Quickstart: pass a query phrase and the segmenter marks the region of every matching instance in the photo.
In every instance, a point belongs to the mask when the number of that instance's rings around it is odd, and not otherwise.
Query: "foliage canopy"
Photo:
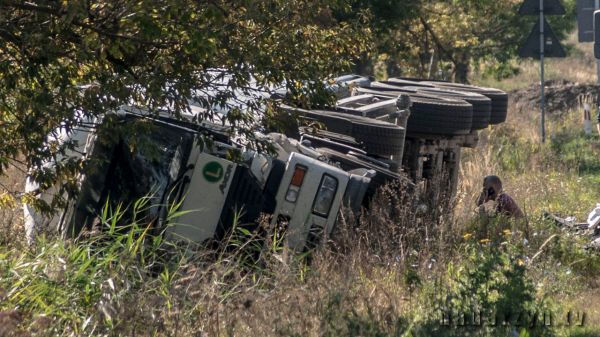
[[[381,59],[382,54],[387,67],[387,73],[391,75],[411,75],[426,78],[437,78],[452,79],[458,82],[467,82],[469,73],[473,64],[486,63],[500,75],[510,74],[508,64],[517,57],[517,51],[537,20],[536,16],[522,16],[517,13],[524,0],[454,0],[452,1],[412,1],[404,6],[402,16],[395,16],[400,20],[390,21],[386,14],[381,14],[382,21],[377,17],[377,13],[387,13],[394,12],[389,8],[380,11],[374,10],[374,22],[384,21],[386,24],[374,30],[380,33],[375,42]],[[568,15],[548,18],[555,32],[561,39],[573,28],[575,21],[575,0],[562,0]],[[381,2],[389,4],[395,2]]]
[[[24,157],[28,167],[40,168],[45,160],[65,150],[59,146],[44,146],[47,136],[59,127],[70,129],[75,127],[77,115],[97,116],[125,104],[146,107],[150,111],[167,110],[175,116],[185,112],[190,101],[195,101],[207,110],[198,119],[212,119],[219,107],[231,111],[224,118],[232,128],[249,135],[258,120],[263,99],[278,86],[285,86],[294,95],[309,96],[323,91],[321,79],[347,70],[358,53],[366,47],[369,32],[367,26],[358,24],[358,20],[338,20],[331,13],[342,13],[351,9],[344,1],[332,0],[201,1],[185,0],[101,0],[37,1],[29,2],[2,0],[0,6],[0,173],[16,160]],[[248,96],[248,102],[239,102],[238,96]]]

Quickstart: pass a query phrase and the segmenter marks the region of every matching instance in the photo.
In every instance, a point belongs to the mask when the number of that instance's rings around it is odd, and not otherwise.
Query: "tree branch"
[[[419,15],[419,19],[426,31],[428,31],[431,35],[431,36],[438,48],[440,50],[449,58],[452,63],[456,65],[457,63],[452,54],[446,50],[437,36],[433,30],[429,25],[423,18],[423,17]]]
[[[55,8],[47,6],[44,6],[33,4],[29,2],[20,2],[6,1],[4,6],[3,7],[7,6],[8,7],[12,7],[24,10],[37,12],[49,14],[54,15],[59,15],[60,11]]]

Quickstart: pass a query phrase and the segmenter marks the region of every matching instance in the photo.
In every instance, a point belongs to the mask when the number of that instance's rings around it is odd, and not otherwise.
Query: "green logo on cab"
[[[215,161],[214,161],[207,163],[204,167],[202,172],[204,177],[208,182],[215,183],[219,181],[223,178],[224,172],[223,168],[221,164]]]

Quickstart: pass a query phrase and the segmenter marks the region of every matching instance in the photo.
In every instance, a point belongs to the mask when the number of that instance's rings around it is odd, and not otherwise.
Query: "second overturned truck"
[[[347,76],[338,82],[338,88],[349,88],[335,106],[311,111],[283,104],[285,114],[301,123],[285,134],[264,132],[256,135],[273,146],[275,154],[267,155],[236,144],[227,129],[210,123],[199,124],[160,116],[152,116],[142,109],[126,106],[93,122],[98,128],[84,128],[62,133],[62,141],[77,140],[77,148],[67,155],[83,157],[87,163],[77,179],[78,194],[67,198],[67,205],[55,214],[43,214],[27,204],[24,208],[27,233],[31,241],[39,231],[51,229],[69,237],[99,225],[103,208],[123,209],[122,223],[134,220],[152,224],[156,231],[164,231],[169,237],[202,244],[219,241],[231,228],[234,222],[254,224],[261,214],[269,214],[271,223],[285,229],[287,245],[293,250],[301,251],[319,244],[332,232],[340,209],[344,206],[358,212],[380,186],[396,180],[407,180],[420,193],[426,193],[446,175],[445,189],[451,194],[456,190],[461,147],[474,147],[477,143],[477,132],[489,125],[502,123],[506,117],[507,95],[498,90],[438,82],[392,79],[385,82],[371,82],[359,76]],[[51,189],[37,195],[48,203],[59,188]],[[178,205],[183,212],[175,219],[168,218],[171,205]],[[38,186],[30,180],[27,185],[27,192],[37,193]],[[138,200],[146,200],[140,208]]]

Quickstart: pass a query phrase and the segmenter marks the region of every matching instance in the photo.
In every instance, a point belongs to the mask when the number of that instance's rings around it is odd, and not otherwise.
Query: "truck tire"
[[[507,93],[498,89],[474,86],[465,84],[442,82],[426,82],[438,88],[455,90],[480,94],[488,97],[491,101],[491,109],[490,124],[494,125],[502,123],[506,121],[508,105],[508,97]]]
[[[420,87],[427,88],[425,87],[434,88],[434,87],[435,86],[425,82],[428,80],[415,79],[409,78],[389,78],[388,80],[379,82],[382,83],[397,86],[405,86]]]
[[[368,88],[379,91],[397,91],[403,89],[407,87],[427,87],[434,88],[434,85],[421,85],[418,82],[406,81],[402,83],[397,82],[385,81],[375,81],[377,82],[372,82]],[[415,90],[410,90],[413,91]]]
[[[413,134],[425,133],[430,134],[457,135],[462,135],[469,134],[472,126],[473,111],[472,105],[464,101],[443,99],[438,97],[430,96],[411,95],[411,99],[413,103],[412,113],[408,119],[407,128]]]
[[[383,156],[401,156],[404,147],[405,129],[394,124],[372,120],[365,118],[365,121],[353,121],[353,137],[363,143],[367,152],[368,153]]]
[[[477,93],[462,91],[458,91],[449,89],[418,87],[413,87],[410,89],[414,89],[420,93],[432,95],[438,97],[463,100],[469,103],[473,106],[473,116],[471,130],[479,130],[487,128],[490,123],[492,108],[492,103],[491,99],[483,95]]]
[[[394,87],[396,90],[379,90],[379,88],[358,88],[358,93],[385,95],[396,97],[402,94],[409,94],[412,104],[411,112],[407,122],[407,135],[421,134],[450,135],[460,135],[469,134],[471,131],[473,115],[473,106],[469,103],[463,100],[443,98],[428,94],[423,94],[418,92],[413,88]],[[387,86],[391,88],[394,86]]]
[[[400,155],[403,150],[405,134],[405,129],[394,124],[365,117],[352,115],[347,113],[325,110],[308,110],[292,108],[303,116],[320,121],[325,124],[330,131],[347,135],[355,138],[357,142],[361,143],[367,153],[383,156]],[[345,125],[343,128],[336,126],[337,122],[349,124],[350,128]]]

